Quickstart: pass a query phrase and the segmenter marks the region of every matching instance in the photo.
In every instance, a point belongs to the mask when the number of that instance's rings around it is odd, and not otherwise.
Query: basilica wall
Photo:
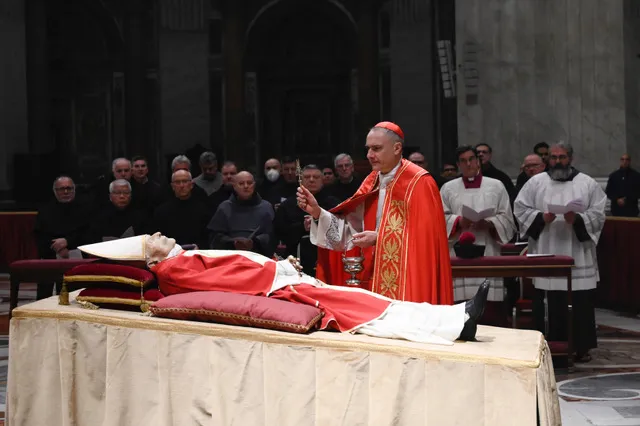
[[[434,43],[432,34],[430,8],[426,3],[424,7],[418,8],[413,16],[409,17],[394,13],[391,20],[390,40],[391,102],[391,117],[382,117],[383,120],[396,121],[402,128],[406,136],[406,145],[417,148],[424,154],[429,165],[436,166],[436,160],[439,156],[439,143],[434,140],[434,86],[433,81],[434,77],[433,68]]]
[[[637,152],[637,138],[640,128],[638,112],[638,60],[637,14],[628,16],[638,6],[622,0],[456,0],[456,48],[458,71],[458,131],[460,144],[488,143],[493,147],[495,164],[512,176],[517,175],[522,158],[539,141],[565,140],[573,145],[576,152],[574,164],[581,170],[595,177],[604,177],[618,167],[619,156],[628,149]]]
[[[0,28],[2,32],[0,39],[0,179],[0,193],[9,191],[13,185],[13,159],[15,153],[28,153],[27,101],[26,82],[26,51],[25,28],[25,0],[1,0],[0,5]]]
[[[205,25],[210,12],[210,2],[205,0],[191,0],[169,1],[163,0],[160,4],[159,53],[161,88],[161,123],[162,147],[164,155],[183,153],[198,144],[208,148],[210,144],[209,131],[210,121],[209,112],[208,33]]]

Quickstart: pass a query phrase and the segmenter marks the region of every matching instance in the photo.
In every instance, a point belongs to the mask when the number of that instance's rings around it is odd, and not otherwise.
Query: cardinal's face
[[[146,257],[150,260],[157,260],[159,261],[167,257],[171,250],[175,247],[176,243],[175,239],[167,237],[158,232],[151,236],[146,239]]]

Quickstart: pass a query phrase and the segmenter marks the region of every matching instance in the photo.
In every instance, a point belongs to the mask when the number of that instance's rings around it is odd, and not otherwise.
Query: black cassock
[[[277,238],[285,244],[286,248],[286,254],[299,257],[305,273],[311,276],[315,276],[315,272],[317,259],[317,247],[312,244],[309,237],[309,231],[304,230],[304,217],[308,214],[297,206],[297,198],[294,196],[285,200],[280,206],[276,213],[274,222]],[[333,208],[340,203],[339,199],[331,195],[326,188],[314,195],[320,207],[326,210]]]

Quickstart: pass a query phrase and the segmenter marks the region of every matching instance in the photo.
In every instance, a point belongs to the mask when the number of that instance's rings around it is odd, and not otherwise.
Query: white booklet
[[[564,214],[570,212],[583,213],[586,209],[586,208],[582,199],[576,199],[571,201],[565,205],[557,204],[548,204],[547,209],[548,213],[559,214]]]
[[[461,215],[467,219],[472,220],[470,221],[477,222],[483,220],[487,218],[495,215],[495,208],[489,208],[479,211],[477,211],[471,207],[467,206],[468,205],[463,205]]]

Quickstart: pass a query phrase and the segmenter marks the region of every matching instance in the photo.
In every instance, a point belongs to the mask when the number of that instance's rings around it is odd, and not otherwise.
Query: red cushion
[[[154,303],[150,308],[151,312],[157,316],[168,318],[211,322],[271,329],[296,333],[306,333],[318,326],[324,313],[316,307],[263,297],[214,291],[186,293],[168,296]]]
[[[81,286],[92,287],[98,286],[104,288],[114,286],[119,287],[123,286],[144,287],[146,288],[156,281],[153,274],[147,270],[125,265],[96,262],[77,266],[66,272],[64,276],[64,282],[68,283],[72,283],[77,287]]]
[[[83,302],[90,302],[104,308],[122,310],[140,310],[143,304],[148,304],[159,300],[164,297],[160,291],[156,289],[151,289],[145,290],[141,299],[141,294],[139,290],[132,290],[126,291],[118,289],[106,288],[88,288],[83,290],[77,295],[77,300]],[[145,310],[149,306],[144,306]]]
[[[77,266],[94,262],[96,259],[32,259],[28,260],[20,260],[12,262],[10,266],[10,271],[12,272],[24,270],[47,270],[64,272]]]
[[[499,266],[503,267],[514,266],[544,266],[548,265],[559,266],[570,266],[574,265],[574,258],[567,256],[557,256],[542,257],[510,256],[487,256],[471,259],[464,259],[456,257],[451,257],[451,263],[453,267],[475,266],[486,267],[494,267]]]

